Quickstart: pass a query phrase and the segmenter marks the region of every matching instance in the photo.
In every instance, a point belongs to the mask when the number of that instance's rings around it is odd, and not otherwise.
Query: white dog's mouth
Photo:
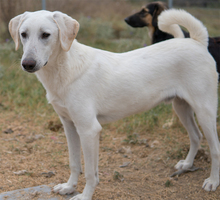
[[[22,66],[24,70],[30,73],[33,73],[39,70],[41,67],[38,66],[36,60],[35,60],[32,58],[26,58],[28,59],[24,59],[22,62]],[[47,63],[47,62],[43,65],[45,66]]]

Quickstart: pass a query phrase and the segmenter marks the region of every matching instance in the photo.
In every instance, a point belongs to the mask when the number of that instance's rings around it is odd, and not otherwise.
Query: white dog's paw
[[[83,193],[81,194],[79,194],[70,199],[71,200],[92,200],[92,198],[88,198],[83,195]]]
[[[74,189],[73,185],[69,185],[68,183],[62,183],[64,184],[59,184],[55,186],[54,185],[53,192],[58,193],[62,195],[67,194],[71,194],[75,192],[75,187]]]
[[[207,180],[206,178],[203,184],[202,188],[207,191],[215,191],[219,184],[219,180],[218,179],[216,180],[211,180],[209,177]]]
[[[70,199],[71,200],[82,200],[82,194],[79,194]]]
[[[185,160],[181,160],[175,165],[175,169],[179,170],[184,169],[188,169],[192,167],[192,163],[186,162]]]
[[[83,194],[79,194],[70,199],[71,200],[85,200],[83,198]]]

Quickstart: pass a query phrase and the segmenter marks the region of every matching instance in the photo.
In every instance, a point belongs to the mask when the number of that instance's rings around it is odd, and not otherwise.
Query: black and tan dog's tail
[[[184,36],[181,30],[178,25],[180,25],[184,27],[188,30],[190,34],[190,38],[194,39],[202,44],[206,47],[208,46],[208,33],[206,28],[202,23],[202,22],[197,19],[187,12],[183,10],[171,9],[170,10],[166,10],[161,13],[158,18],[158,25],[159,29],[163,31],[173,35],[176,38],[184,38]]]

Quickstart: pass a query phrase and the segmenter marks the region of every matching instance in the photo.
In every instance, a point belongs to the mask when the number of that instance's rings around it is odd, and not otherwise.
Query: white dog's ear
[[[71,47],[72,43],[76,36],[78,32],[79,28],[79,23],[74,19],[65,14],[56,11],[53,15],[53,19],[57,25],[59,30],[59,35],[61,46],[64,51],[69,51],[70,47]]]
[[[24,20],[27,13],[26,11],[25,13],[17,16],[11,19],[8,26],[10,34],[11,34],[11,36],[15,43],[15,50],[18,50],[19,46],[20,37],[19,36],[19,29],[21,25]]]

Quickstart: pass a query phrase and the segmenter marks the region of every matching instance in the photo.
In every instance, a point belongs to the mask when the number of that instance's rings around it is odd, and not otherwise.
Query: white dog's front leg
[[[91,200],[95,189],[99,181],[98,174],[98,164],[99,154],[98,150],[99,146],[99,133],[101,130],[101,125],[96,121],[89,130],[83,130],[84,128],[82,127],[78,130],[79,132],[82,147],[84,156],[85,165],[85,169],[86,185],[83,191],[83,193],[76,196],[71,199],[72,200]]]
[[[78,181],[78,177],[81,172],[81,167],[80,150],[81,146],[80,145],[80,141],[79,136],[74,125],[72,121],[66,120],[67,119],[60,117],[62,118],[60,118],[64,126],[64,130],[66,135],[68,145],[69,153],[69,164],[71,172],[71,174],[67,183],[60,184],[56,185],[53,189],[54,192],[62,194],[69,194],[73,193],[76,189],[76,186]]]

